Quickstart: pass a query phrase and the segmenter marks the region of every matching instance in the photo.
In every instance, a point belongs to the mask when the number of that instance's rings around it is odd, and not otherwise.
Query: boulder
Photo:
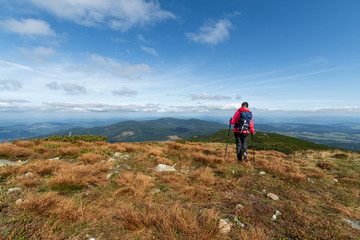
[[[21,191],[21,188],[17,187],[12,188],[8,189],[8,193],[12,193]]]
[[[228,234],[230,232],[231,228],[231,224],[227,221],[224,219],[220,219],[219,226],[219,232],[222,234]]]
[[[5,159],[0,159],[0,167],[8,165],[19,165],[27,163],[29,160],[28,160],[21,162],[17,162],[9,161]]]
[[[262,171],[258,174],[261,175],[265,175],[267,173],[263,171]]]
[[[353,229],[360,230],[360,221],[351,219],[345,219],[344,217],[344,221],[348,223]]]
[[[271,220],[275,221],[277,218],[277,216],[281,215],[281,212],[277,210],[276,210],[275,214],[272,216]]]
[[[171,166],[164,164],[158,164],[155,169],[156,172],[172,172],[177,170],[173,167],[175,166]]]
[[[279,197],[276,195],[272,193],[267,193],[267,195],[265,195],[273,200],[277,201],[278,199],[279,201]]]

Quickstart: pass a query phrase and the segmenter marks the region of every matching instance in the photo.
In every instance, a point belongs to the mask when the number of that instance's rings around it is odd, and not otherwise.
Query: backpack
[[[236,126],[238,131],[250,130],[250,127],[249,127],[251,120],[252,116],[252,112],[240,111],[240,114],[239,121]]]

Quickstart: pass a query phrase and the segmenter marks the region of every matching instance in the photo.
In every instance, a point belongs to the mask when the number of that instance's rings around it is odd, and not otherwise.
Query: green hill
[[[254,136],[254,150],[274,150],[282,152],[286,154],[301,150],[332,150],[336,149],[336,148],[311,142],[293,137],[286,136],[278,134],[270,133],[257,132]],[[193,136],[191,140],[195,141],[204,142],[219,142],[226,143],[228,134],[228,129],[219,130],[219,131],[212,135],[206,136]],[[236,143],[232,132],[230,132],[229,143]],[[249,148],[252,148],[251,141],[251,135],[249,135],[248,142]]]
[[[195,135],[209,135],[227,126],[224,124],[195,119],[183,120],[185,119],[165,118],[155,120],[139,121],[125,121],[110,125],[90,128],[75,128],[65,131],[54,133],[57,135],[63,136],[69,134],[70,131],[72,135],[98,135],[107,136],[110,142],[133,142],[156,141],[160,141],[175,140],[180,138],[187,139]]]

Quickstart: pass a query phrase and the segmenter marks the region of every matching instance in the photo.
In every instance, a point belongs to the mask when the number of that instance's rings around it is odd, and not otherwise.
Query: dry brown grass
[[[208,155],[201,152],[194,152],[192,155],[193,159],[197,162],[205,164],[217,164],[222,163],[224,162],[224,158],[219,157],[212,155]]]
[[[28,148],[35,146],[35,143],[31,141],[19,140],[14,140],[14,142],[13,142],[16,146]]]
[[[11,157],[16,159],[17,158],[29,158],[33,156],[34,154],[34,152],[32,150],[25,147],[21,147],[11,143],[0,143],[0,156]]]
[[[59,194],[55,192],[49,192],[42,194],[38,194],[32,193],[27,196],[26,200],[20,203],[19,207],[33,212],[38,215],[43,216],[54,216],[60,219],[65,220],[69,220],[74,221],[79,219],[82,215],[80,212],[80,210],[72,200]]]
[[[98,162],[103,159],[103,156],[101,154],[95,153],[85,153],[81,155],[78,159],[84,163],[87,164],[93,164]]]
[[[334,163],[333,163],[325,161],[320,161],[322,162],[318,162],[317,165],[319,168],[329,170],[339,167]]]
[[[80,153],[80,149],[77,147],[69,146],[71,147],[61,147],[57,149],[58,154],[64,157],[67,156],[75,156],[79,154]]]
[[[118,186],[118,190],[116,192],[117,195],[125,195],[132,198],[136,199],[137,201],[141,201],[144,197],[146,194],[146,190],[147,190],[153,186],[154,186],[154,180],[152,177],[144,175],[145,174],[139,173],[135,174],[130,172],[126,172],[118,175],[118,177],[114,179],[114,182],[116,182]]]
[[[50,178],[47,183],[50,187],[56,190],[63,191],[70,191],[79,190],[87,186],[97,186],[102,185],[106,183],[106,173],[109,168],[105,165],[100,163],[91,165],[75,165],[70,163],[66,163],[63,167],[58,169],[54,174],[54,177]]]
[[[120,226],[132,231],[135,231],[144,227],[157,229],[155,235],[156,239],[216,239],[218,232],[217,226],[218,214],[214,211],[199,211],[198,214],[194,214],[189,210],[178,205],[170,206],[155,207],[150,204],[143,204],[139,210],[130,205],[126,205],[117,210],[116,214],[120,219]]]
[[[305,173],[304,175],[296,162],[284,160],[283,156],[287,156],[285,154],[270,151],[269,153],[267,152],[262,151],[261,153],[262,154],[257,157],[256,161],[256,165],[260,167],[260,168],[273,174],[276,176],[292,181],[297,182],[306,178],[306,177]]]

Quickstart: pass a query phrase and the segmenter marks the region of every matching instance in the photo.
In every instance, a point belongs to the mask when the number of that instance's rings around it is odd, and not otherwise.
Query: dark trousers
[[[235,132],[234,134],[236,142],[236,146],[237,156],[238,161],[242,161],[242,155],[247,152],[247,143],[248,133],[237,133]],[[242,149],[242,153],[241,151]]]

